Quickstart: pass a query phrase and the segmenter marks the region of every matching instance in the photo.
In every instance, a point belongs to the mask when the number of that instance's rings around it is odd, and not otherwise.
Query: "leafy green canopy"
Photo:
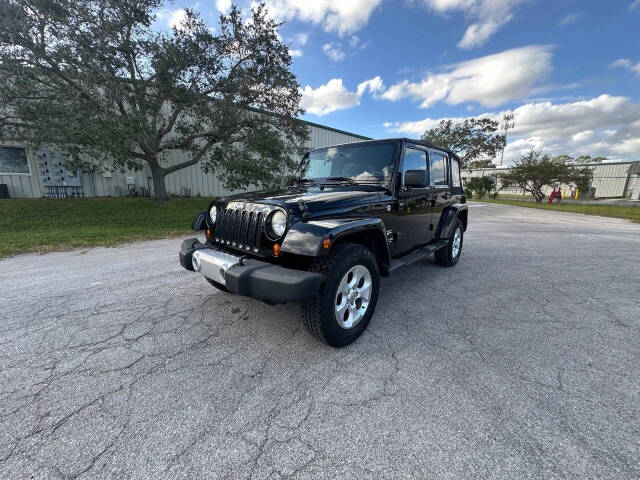
[[[301,95],[296,78],[290,70],[291,60],[288,49],[277,33],[279,25],[269,18],[262,4],[254,8],[248,20],[234,6],[226,17],[221,15],[219,29],[212,33],[195,11],[187,10],[185,22],[167,33],[153,30],[154,13],[165,2],[157,0],[0,0],[0,139],[23,141],[36,148],[45,144],[54,145],[68,155],[71,167],[140,168],[145,161],[151,167],[157,198],[166,198],[163,176],[199,162],[205,171],[215,171],[227,188],[240,188],[252,184],[269,184],[284,173],[294,171],[299,167],[297,160],[308,138],[308,127],[294,118],[303,113],[299,106]],[[187,153],[185,162],[169,165],[165,158],[178,149]]]
[[[543,155],[539,152],[531,151],[515,162],[514,166],[507,171],[500,174],[502,188],[517,187],[533,195],[538,204],[545,198],[543,187],[547,186],[554,187],[560,184],[575,184],[582,190],[587,190],[593,178],[593,173],[591,169],[568,164],[565,160],[558,157],[552,158],[548,155]]]
[[[477,177],[473,177],[468,180],[465,185],[467,190],[473,192],[480,198],[484,198],[485,195],[495,190],[497,181],[495,175],[486,175],[488,176]]]
[[[455,123],[451,120],[441,120],[439,126],[428,130],[423,134],[422,138],[449,149],[454,152],[460,157],[463,167],[467,167],[472,162],[478,160],[489,160],[496,157],[506,144],[506,135],[498,133],[499,123],[490,119],[483,118],[479,119],[469,119]]]

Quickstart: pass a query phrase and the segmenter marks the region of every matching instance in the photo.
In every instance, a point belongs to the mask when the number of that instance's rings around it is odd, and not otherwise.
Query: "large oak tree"
[[[197,13],[187,9],[185,21],[170,31],[158,31],[153,28],[155,13],[165,2],[157,0],[0,0],[0,140],[20,140],[35,148],[51,144],[65,153],[71,168],[140,168],[146,163],[151,168],[155,199],[167,199],[165,176],[190,165],[201,164],[205,171],[215,171],[228,188],[240,188],[252,184],[268,185],[285,173],[292,173],[298,166],[297,159],[308,138],[308,127],[295,119],[303,112],[299,107],[301,94],[295,75],[290,71],[291,59],[288,49],[277,33],[279,25],[269,18],[263,4],[254,8],[248,19],[234,6],[228,15],[221,17],[216,32],[209,30]],[[185,160],[176,164],[167,163],[169,152],[177,150],[186,152]]]
[[[463,167],[468,167],[473,161],[490,160],[496,157],[506,146],[506,135],[499,133],[500,126],[498,122],[485,118],[476,119],[470,118],[458,123],[451,120],[441,120],[438,126],[428,130],[421,136],[425,140],[430,141],[437,145],[448,148],[459,156]]]

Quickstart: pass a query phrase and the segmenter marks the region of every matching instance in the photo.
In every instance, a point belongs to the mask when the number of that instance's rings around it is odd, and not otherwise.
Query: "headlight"
[[[286,229],[287,221],[287,215],[278,209],[271,217],[271,228],[275,236],[279,238],[283,235]]]
[[[215,223],[217,215],[217,210],[215,206],[216,205],[212,206],[209,212],[210,219],[213,225]]]

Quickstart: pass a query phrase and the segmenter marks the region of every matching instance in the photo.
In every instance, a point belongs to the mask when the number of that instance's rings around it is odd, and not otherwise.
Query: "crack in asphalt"
[[[368,331],[353,345],[339,351],[317,343],[303,330],[296,305],[273,306],[215,291],[198,276],[180,269],[175,256],[180,240],[163,240],[108,249],[23,256],[1,260],[4,271],[13,272],[19,263],[22,272],[0,280],[0,478],[224,478],[235,479],[362,478],[459,478],[640,477],[640,347],[640,302],[637,297],[637,263],[629,262],[640,246],[640,227],[592,217],[561,224],[548,211],[498,217],[509,207],[489,206],[473,213],[462,259],[454,269],[442,269],[427,258],[382,281],[379,305]],[[571,236],[579,228],[595,233],[590,237]]]

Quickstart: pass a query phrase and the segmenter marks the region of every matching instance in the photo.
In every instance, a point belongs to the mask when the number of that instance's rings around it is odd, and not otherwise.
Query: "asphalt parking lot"
[[[473,203],[461,261],[454,269],[439,268],[430,257],[383,279],[379,304],[368,331],[353,345],[340,351],[315,342],[301,327],[297,305],[273,307],[215,291],[202,278],[181,269],[176,259],[181,238],[45,255],[23,255],[0,261],[0,478],[210,478],[214,479],[349,478],[640,478],[640,225],[621,220]]]

